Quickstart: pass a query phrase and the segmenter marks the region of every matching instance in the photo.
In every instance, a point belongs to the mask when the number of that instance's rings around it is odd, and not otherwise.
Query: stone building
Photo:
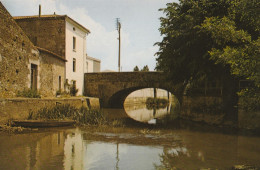
[[[84,73],[96,72],[100,72],[100,66],[101,62],[100,60],[86,55],[86,62],[85,66]]]
[[[65,72],[65,63],[66,61],[62,55],[56,54],[47,50],[43,48],[38,47],[33,44],[24,32],[5,8],[0,1],[0,70],[0,98],[14,97],[17,95],[18,91],[22,91],[27,88],[36,89],[41,92],[42,96],[53,96],[58,89],[63,89],[62,82],[64,82]]]
[[[78,89],[78,95],[82,95],[84,86],[84,70],[86,62],[85,53],[86,55],[86,36],[91,32],[77,22],[66,15],[55,15],[57,14],[49,15],[41,15],[39,10],[39,15],[33,16],[25,16],[13,17],[18,24],[24,31],[31,41],[37,46],[41,48],[47,49],[49,51],[53,52],[67,60],[65,68],[65,72],[66,82],[75,84]]]
[[[62,91],[64,90],[65,72],[65,65],[66,61],[63,57],[56,54],[45,49],[38,47],[37,48],[40,53],[40,65],[41,71],[39,77],[40,77],[40,81],[39,82],[41,86],[40,87],[40,93],[44,96],[51,96],[56,95],[57,90],[58,91]]]

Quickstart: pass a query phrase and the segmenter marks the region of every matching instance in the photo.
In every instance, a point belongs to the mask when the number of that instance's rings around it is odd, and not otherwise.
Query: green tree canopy
[[[164,37],[162,41],[155,44],[161,47],[157,53],[157,65],[156,69],[163,71],[168,74],[169,78],[177,84],[183,87],[188,83],[193,83],[206,79],[214,79],[226,77],[231,79],[231,75],[250,80],[255,82],[256,87],[260,87],[259,43],[260,19],[260,1],[256,0],[221,0],[217,1],[213,0],[180,0],[180,3],[168,3],[166,8],[160,9],[167,16],[160,18],[161,23],[160,32]]]
[[[139,71],[139,70],[138,66],[135,66],[133,70],[135,72]]]
[[[150,71],[149,70],[149,69],[148,65],[146,65],[140,70],[144,72]]]

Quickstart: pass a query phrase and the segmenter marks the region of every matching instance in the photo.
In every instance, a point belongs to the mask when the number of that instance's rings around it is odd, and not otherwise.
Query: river
[[[176,121],[171,121],[171,125],[163,124],[164,117],[172,113],[171,107],[152,109],[147,109],[144,104],[128,104],[125,105],[125,109],[103,109],[103,112],[112,119],[123,120],[127,122],[125,127],[88,127],[50,128],[16,134],[10,134],[1,132],[0,139],[0,169],[6,170],[27,169],[38,169],[57,170],[61,169],[70,170],[93,169],[127,169],[131,170],[174,169],[230,169],[235,165],[250,165],[256,167],[260,167],[260,137],[246,134],[237,134],[231,131],[209,127],[202,125],[188,125],[182,122]]]

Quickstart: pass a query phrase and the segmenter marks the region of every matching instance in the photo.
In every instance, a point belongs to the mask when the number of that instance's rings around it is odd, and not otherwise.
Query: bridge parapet
[[[166,81],[166,77],[163,72],[101,72],[97,73],[85,73],[84,77],[85,81],[84,90],[84,95],[92,97],[96,97],[100,98],[102,107],[122,107],[125,99],[131,92],[141,89],[146,88],[161,88],[169,91],[173,93],[173,88],[170,83]]]

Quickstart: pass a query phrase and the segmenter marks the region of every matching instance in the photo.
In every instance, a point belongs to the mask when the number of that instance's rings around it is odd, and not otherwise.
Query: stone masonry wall
[[[30,84],[29,78],[30,70],[28,66],[29,60],[38,61],[39,59],[39,54],[38,50],[34,46],[26,35],[13,19],[12,17],[2,4],[0,1],[0,98],[7,97],[14,97],[19,90],[23,90],[24,88],[28,88]]]
[[[56,105],[57,104],[69,104],[78,108],[82,106],[88,107],[94,109],[99,109],[99,99],[95,98],[81,97],[83,98],[66,98],[46,99],[28,99],[24,98],[6,99],[0,99],[0,124],[4,124],[8,122],[8,120],[20,120],[27,119],[28,116],[30,111],[36,111],[44,107],[52,107]]]
[[[40,94],[44,97],[51,96],[55,96],[57,91],[59,90],[59,76],[61,76],[61,90],[64,91],[65,71],[65,62],[60,59],[54,57],[49,54],[44,52],[40,52],[41,60],[40,65],[41,69],[40,76],[41,79],[40,80],[41,87],[40,88]]]
[[[44,17],[40,18],[39,17],[33,18],[19,19],[15,19],[18,24],[24,31],[29,38],[34,44],[35,45],[53,52],[61,56],[65,57],[65,19],[64,17],[60,17],[56,16],[58,17],[52,17],[48,18]]]
[[[164,89],[169,91],[173,94],[176,95],[174,86],[170,82],[166,81],[166,75],[162,72],[102,72],[98,73],[85,73],[84,78],[84,95],[87,96],[96,97],[100,98],[102,107],[122,107],[123,100],[132,92],[140,89],[147,88],[159,88]]]
[[[219,124],[223,123],[224,119],[225,113],[222,107],[223,105],[223,101],[221,97],[210,97],[202,96],[194,97],[184,96],[182,102],[180,116],[183,119],[195,121],[200,122],[204,122],[208,124]]]

